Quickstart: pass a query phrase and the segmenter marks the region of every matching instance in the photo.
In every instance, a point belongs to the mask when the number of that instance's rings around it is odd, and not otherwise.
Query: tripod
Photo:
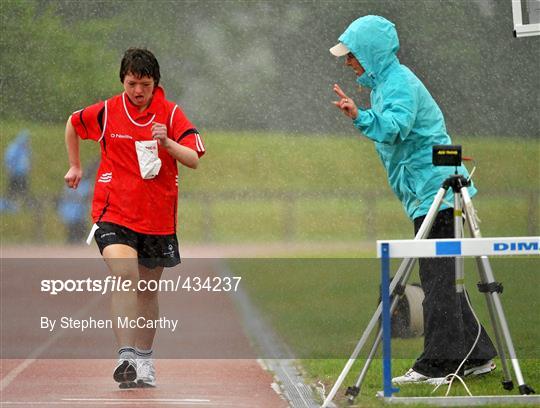
[[[499,296],[502,291],[502,284],[495,281],[491,267],[487,256],[480,256],[476,259],[480,280],[478,287],[479,291],[485,294],[490,318],[495,335],[496,346],[501,362],[503,373],[502,387],[506,390],[512,390],[514,386],[503,345],[503,340],[506,345],[521,395],[526,395],[536,392],[525,383],[515,351],[508,326]],[[470,181],[457,173],[446,179],[437,193],[427,214],[414,239],[418,240],[427,238],[431,230],[439,209],[448,190],[452,188],[454,195],[454,232],[455,238],[463,237],[463,225],[462,218],[464,210],[472,238],[482,238],[475,212],[467,187],[471,186]],[[380,303],[355,348],[352,354],[327,397],[321,407],[328,407],[368,339],[375,328],[380,318],[382,310],[382,303]],[[404,258],[389,287],[389,291],[392,297],[390,309],[391,313],[395,310],[399,301],[402,296],[415,264],[417,258]],[[365,377],[382,339],[382,325],[381,325],[361,371],[355,385],[347,388],[346,395],[351,403],[359,394]],[[464,266],[464,257],[456,257],[456,291],[463,292]]]

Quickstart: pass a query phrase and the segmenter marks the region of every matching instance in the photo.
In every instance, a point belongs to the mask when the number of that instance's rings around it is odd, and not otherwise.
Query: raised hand
[[[336,84],[334,84],[333,89],[334,91],[340,99],[339,101],[333,101],[332,103],[341,110],[344,114],[352,119],[356,119],[358,115],[358,109],[354,101],[346,95],[340,87]]]
[[[166,125],[160,123],[154,122],[152,125],[152,137],[158,141],[159,145],[166,147],[169,141],[168,137],[167,136],[167,129]]]

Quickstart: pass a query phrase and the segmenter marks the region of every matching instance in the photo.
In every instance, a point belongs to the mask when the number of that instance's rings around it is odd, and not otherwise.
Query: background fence
[[[396,198],[386,192],[378,193],[374,191],[337,191],[317,192],[264,192],[260,191],[198,192],[181,193],[179,200],[179,234],[183,242],[225,243],[319,241],[348,241],[371,240],[383,237],[390,238],[406,238],[412,235],[412,227]],[[514,191],[510,192],[481,192],[473,200],[482,222],[481,227],[483,236],[538,235],[540,230],[539,221],[539,191]],[[67,231],[57,215],[57,197],[43,196],[31,200],[17,212],[2,214],[3,242],[61,243],[66,240]],[[89,222],[85,227],[87,232],[90,227]]]

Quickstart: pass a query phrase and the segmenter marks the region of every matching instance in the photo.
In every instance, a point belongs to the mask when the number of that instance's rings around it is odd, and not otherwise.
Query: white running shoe
[[[141,388],[152,387],[156,387],[156,375],[153,360],[149,358],[143,359],[137,359],[137,386]]]
[[[464,375],[465,377],[470,376],[476,376],[483,375],[489,373],[494,370],[495,370],[496,366],[496,365],[493,360],[490,360],[485,363],[480,365],[470,367],[465,369],[464,371]]]
[[[137,363],[135,359],[129,358],[120,358],[118,362],[113,374],[114,380],[118,383],[120,388],[131,388],[136,385],[135,381],[137,377]]]
[[[415,371],[411,368],[402,376],[396,377],[392,379],[392,383],[397,384],[423,384],[421,383],[435,385],[444,384],[450,382],[444,377],[429,377],[419,373]]]

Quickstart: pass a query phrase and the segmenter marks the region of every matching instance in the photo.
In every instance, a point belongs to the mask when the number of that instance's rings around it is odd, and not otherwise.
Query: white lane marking
[[[212,402],[208,399],[191,399],[187,398],[183,399],[173,398],[62,398],[62,401],[95,401],[99,402],[110,401],[117,402],[115,401],[132,402],[146,401],[163,402]]]
[[[235,404],[205,402],[173,401],[155,402],[157,401],[125,402],[121,400],[116,401],[103,401],[100,405],[99,401],[4,401],[0,402],[0,406],[15,405],[29,406],[30,405],[49,405],[56,406],[63,405],[67,406],[82,405],[80,406],[87,405],[97,406],[104,405],[125,405],[129,404],[130,406],[137,405],[147,405],[151,406],[162,405],[188,405],[192,406],[196,405],[205,406],[234,406]]]

